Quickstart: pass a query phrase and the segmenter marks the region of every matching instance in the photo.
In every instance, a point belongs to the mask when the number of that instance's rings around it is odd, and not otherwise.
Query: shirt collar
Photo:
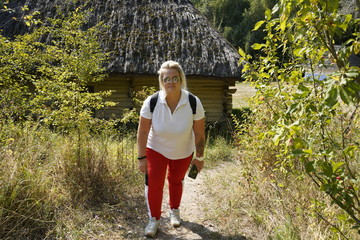
[[[181,90],[181,98],[180,98],[178,106],[186,104],[187,103],[186,99],[187,101],[188,92],[182,89]],[[164,98],[166,98],[164,93],[161,89],[159,92],[159,99],[160,103],[166,103],[166,99]]]

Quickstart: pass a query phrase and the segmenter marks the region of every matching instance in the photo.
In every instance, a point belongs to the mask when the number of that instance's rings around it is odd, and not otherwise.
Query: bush
[[[53,19],[49,18],[42,21],[47,23],[35,27],[35,16],[24,18],[33,19],[34,22],[26,22],[30,25],[34,23],[33,31],[20,36],[15,36],[13,40],[0,37],[0,72],[0,108],[1,106],[0,118],[19,121],[26,119],[34,119],[59,130],[70,131],[81,122],[85,123],[91,121],[94,110],[115,104],[111,102],[105,102],[102,97],[110,95],[109,91],[105,92],[91,93],[87,90],[88,86],[105,79],[103,63],[107,60],[107,56],[102,50],[98,40],[102,28],[101,24],[89,28],[86,21],[86,14],[75,11],[60,15],[64,18]]]
[[[328,199],[319,194],[312,194],[308,197],[313,203],[313,214],[320,218],[340,237],[354,236],[353,230],[360,230],[359,171],[359,128],[360,72],[359,68],[348,63],[350,54],[359,54],[360,38],[357,30],[353,32],[352,37],[338,48],[334,47],[334,38],[345,33],[349,29],[357,29],[359,20],[349,15],[338,14],[339,1],[333,1],[330,5],[325,1],[303,1],[300,5],[292,1],[280,1],[272,10],[266,10],[265,20],[256,23],[254,30],[264,26],[267,36],[264,43],[254,44],[253,49],[262,52],[256,60],[240,49],[244,66],[244,77],[253,84],[257,91],[251,102],[252,112],[246,135],[239,135],[238,142],[244,152],[247,161],[253,162],[251,166],[263,171],[268,177],[280,181],[287,179],[303,179],[307,184],[311,183],[321,193],[326,195]],[[319,79],[317,72],[329,72],[325,80]],[[324,56],[329,56],[333,63],[326,61]],[[330,204],[335,204],[339,209],[334,209]],[[281,195],[285,189],[280,188]]]

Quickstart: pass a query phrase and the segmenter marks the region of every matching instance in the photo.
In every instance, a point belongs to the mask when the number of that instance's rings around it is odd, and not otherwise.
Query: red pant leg
[[[151,149],[147,148],[146,152],[148,164],[147,182],[148,184],[145,188],[145,196],[147,204],[148,209],[149,217],[156,217],[156,219],[160,219],[161,215],[161,208],[163,195],[163,191],[165,179],[166,171],[168,164],[169,160],[159,153]]]
[[[169,204],[171,209],[178,209],[180,206],[183,190],[183,181],[192,159],[192,155],[188,157],[183,159],[175,160],[169,160],[168,183],[169,181]]]

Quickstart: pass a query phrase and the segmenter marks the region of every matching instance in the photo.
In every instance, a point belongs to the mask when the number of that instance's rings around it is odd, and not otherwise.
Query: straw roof
[[[12,17],[18,17],[22,14],[20,10],[21,6],[28,5],[31,11],[39,10],[45,16],[54,17],[56,6],[65,9],[73,9],[87,2],[87,8],[92,10],[90,18],[92,23],[103,21],[109,26],[102,43],[104,50],[113,52],[108,67],[110,72],[125,73],[156,74],[162,62],[172,60],[180,62],[187,75],[196,75],[222,77],[240,77],[241,69],[238,65],[239,54],[217,31],[212,28],[206,18],[187,0],[73,0],[69,2],[62,0],[14,0],[9,2],[8,7],[16,10],[10,13],[6,12],[0,13],[0,27],[3,31],[3,36],[12,36],[23,33],[28,30],[25,25],[19,21],[13,19]]]

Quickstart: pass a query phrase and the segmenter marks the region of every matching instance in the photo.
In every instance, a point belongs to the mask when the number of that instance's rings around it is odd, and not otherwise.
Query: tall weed
[[[136,206],[142,194],[141,184],[142,178],[135,168],[135,151],[129,151],[130,142],[133,150],[134,142],[131,137],[118,137],[118,132],[111,128],[98,126],[98,131],[88,128],[66,134],[59,134],[33,122],[1,124],[0,167],[0,239],[37,239],[50,238],[67,239],[66,235],[86,238],[86,232],[79,231],[79,227],[94,220],[91,213],[96,209],[100,210],[105,206],[112,206],[107,208],[115,218],[116,213],[130,206]],[[104,224],[109,226],[115,223],[106,219],[96,220],[93,226]],[[95,215],[101,216],[101,212]]]
[[[206,218],[214,221],[223,235],[230,236],[244,236],[250,239],[264,240],[297,239],[320,239],[318,240],[339,239],[334,234],[329,225],[321,219],[325,211],[327,220],[336,222],[336,217],[334,213],[338,211],[335,206],[330,206],[322,205],[324,212],[321,213],[317,211],[319,203],[309,200],[313,198],[321,199],[327,203],[329,202],[324,195],[318,192],[316,188],[310,182],[305,179],[298,179],[291,176],[281,176],[269,173],[267,169],[260,169],[255,160],[243,155],[241,159],[227,164],[213,172],[206,179],[207,183],[206,194],[213,197],[209,201],[212,207],[206,209]],[[356,239],[356,234],[350,233],[351,239]]]
[[[12,239],[21,236],[26,236],[33,239],[46,235],[47,229],[54,224],[54,215],[59,202],[52,193],[56,188],[56,183],[52,180],[51,175],[54,170],[53,165],[48,161],[51,154],[52,134],[36,125],[32,126],[24,122],[21,127],[11,124],[6,126],[2,125],[2,142],[0,154],[0,224],[3,228],[0,232],[0,237],[6,239]]]

